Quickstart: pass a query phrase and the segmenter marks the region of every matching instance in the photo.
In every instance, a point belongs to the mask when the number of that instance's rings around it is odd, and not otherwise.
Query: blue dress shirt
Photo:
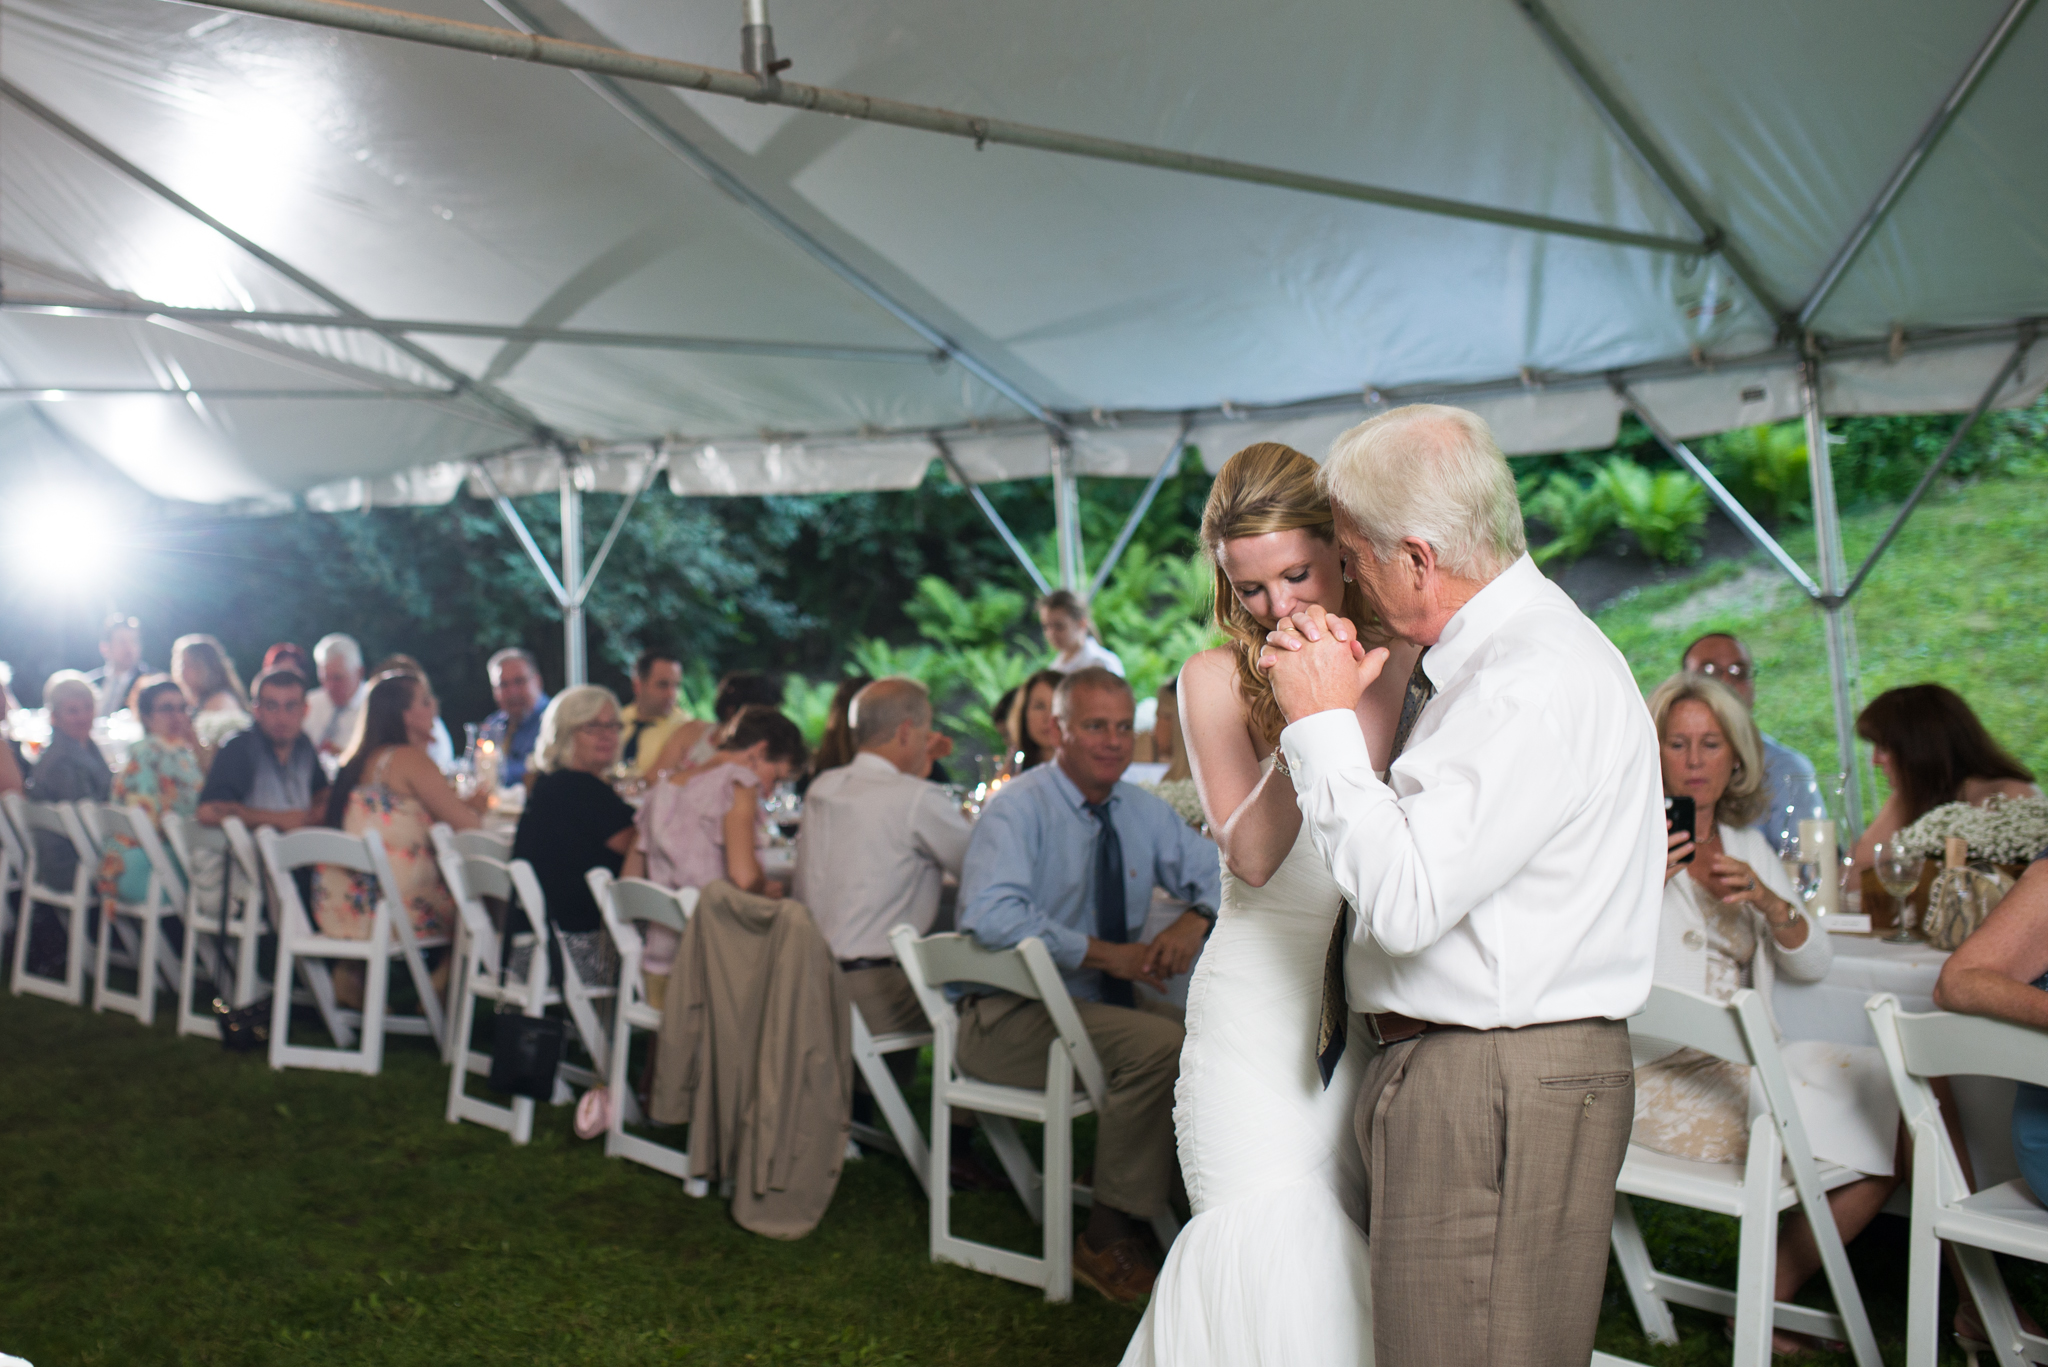
[[[502,710],[495,711],[486,718],[479,730],[479,739],[490,740],[502,750],[499,779],[501,786],[515,785],[523,780],[539,735],[542,717],[551,698],[544,693],[539,696],[534,708],[508,736],[509,716]]]
[[[958,924],[986,946],[1006,949],[1033,935],[1043,940],[1074,998],[1101,1000],[1101,971],[1079,968],[1097,923],[1094,888],[1099,826],[1076,785],[1053,763],[1044,763],[1008,783],[982,813],[968,848],[961,877]],[[1125,914],[1131,942],[1139,939],[1150,908],[1154,884],[1183,901],[1215,909],[1220,901],[1220,861],[1217,847],[1193,829],[1162,799],[1129,783],[1118,782],[1109,799],[1110,819],[1115,823],[1125,861]]]
[[[1760,824],[1768,835],[1773,828],[1773,820],[1795,804],[1800,805],[1800,816],[1811,815],[1803,809],[1805,783],[1816,778],[1816,767],[1807,756],[1766,734],[1759,733],[1763,749],[1764,787],[1767,803],[1764,820]]]

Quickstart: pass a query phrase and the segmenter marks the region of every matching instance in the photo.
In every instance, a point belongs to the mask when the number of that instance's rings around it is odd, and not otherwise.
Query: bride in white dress
[[[1363,1229],[1365,1178],[1351,1118],[1370,1040],[1356,1027],[1326,1089],[1316,1059],[1326,957],[1342,899],[1303,827],[1291,782],[1271,768],[1282,718],[1255,660],[1274,621],[1313,602],[1359,623],[1372,617],[1343,574],[1328,502],[1316,491],[1316,464],[1292,448],[1265,442],[1236,453],[1219,473],[1204,511],[1201,540],[1216,569],[1217,621],[1231,642],[1192,658],[1179,675],[1180,705],[1194,776],[1224,863],[1222,908],[1190,987],[1175,1111],[1178,1154],[1194,1217],[1174,1241],[1123,1367],[1341,1367],[1372,1362],[1369,1264]],[[1388,753],[1416,650],[1396,643],[1395,656],[1356,707],[1374,754]]]

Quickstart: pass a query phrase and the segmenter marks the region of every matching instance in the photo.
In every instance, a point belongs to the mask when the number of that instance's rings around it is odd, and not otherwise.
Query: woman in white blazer
[[[1826,974],[1833,955],[1827,936],[1809,916],[1780,860],[1753,823],[1765,804],[1761,740],[1744,704],[1725,684],[1687,673],[1664,681],[1648,700],[1660,739],[1665,793],[1695,800],[1694,842],[1673,850],[1667,873],[1655,963],[1655,982],[1724,1001],[1744,986],[1757,990],[1777,1032],[1771,997],[1777,977],[1816,982]],[[1780,1046],[1816,1158],[1864,1175],[1830,1191],[1830,1203],[1844,1242],[1856,1237],[1904,1178],[1903,1137],[1895,1099],[1876,1049],[1796,1040]],[[1745,1068],[1688,1048],[1645,1061],[1639,1058],[1634,1143],[1682,1158],[1705,1162],[1742,1162],[1747,1155],[1748,1120],[1762,1105]],[[1779,1246],[1776,1298],[1788,1301],[1819,1267],[1819,1252],[1803,1216],[1795,1211],[1786,1219]],[[1797,1354],[1813,1347],[1804,1336],[1779,1333],[1774,1351]]]

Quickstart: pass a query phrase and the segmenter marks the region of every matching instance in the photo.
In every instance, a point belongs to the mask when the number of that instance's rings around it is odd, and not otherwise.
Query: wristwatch
[[[1200,917],[1208,923],[1208,932],[1205,932],[1205,940],[1208,933],[1213,933],[1217,920],[1217,911],[1203,904],[1193,903],[1188,906],[1187,911]]]

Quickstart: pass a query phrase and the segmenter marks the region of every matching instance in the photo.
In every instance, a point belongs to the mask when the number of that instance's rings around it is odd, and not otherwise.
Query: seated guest
[[[292,642],[280,642],[272,645],[265,652],[261,672],[279,668],[291,669],[309,682],[309,688],[319,675],[313,665],[311,654],[304,648]]]
[[[393,891],[419,937],[452,935],[456,919],[454,901],[440,874],[429,831],[439,821],[458,831],[476,829],[489,794],[479,794],[465,804],[427,754],[439,705],[425,681],[405,672],[381,674],[369,689],[357,735],[326,798],[323,823],[355,835],[374,828],[384,844],[397,886]],[[375,880],[349,870],[323,866],[313,886],[310,913],[321,934],[350,940],[369,938],[375,908]]]
[[[310,687],[304,730],[325,760],[335,760],[351,747],[359,728],[368,691],[360,645],[350,636],[334,632],[318,640],[313,651],[317,687]]]
[[[170,668],[171,675],[184,690],[193,711],[193,722],[203,765],[209,764],[226,739],[248,728],[251,721],[243,688],[230,658],[215,638],[202,634],[188,634],[174,642]]]
[[[922,683],[898,676],[869,683],[858,692],[852,708],[852,738],[859,747],[849,763],[820,774],[808,793],[798,840],[794,898],[806,905],[844,971],[849,992],[874,1034],[925,1030],[924,1016],[889,943],[888,931],[900,923],[929,934],[939,909],[943,874],[959,875],[972,829],[956,802],[924,779],[931,767],[934,737],[930,696]]]
[[[1984,921],[1949,957],[1943,966],[1933,994],[1935,1006],[1946,1011],[1989,1016],[2048,1032],[2048,850],[2044,850]],[[2021,1175],[2037,1200],[2048,1206],[2048,1088],[2019,1082],[2013,1104],[2012,1145]]]
[[[261,674],[256,681],[256,724],[227,740],[215,755],[199,799],[198,820],[214,827],[232,815],[251,828],[267,825],[285,831],[323,823],[328,780],[311,740],[303,734],[307,683],[297,672],[280,669]]]
[[[806,747],[796,724],[775,709],[748,705],[730,721],[708,767],[673,774],[649,790],[637,818],[645,878],[667,888],[701,887],[724,878],[744,891],[781,898],[785,888],[764,875],[758,851],[766,842],[766,818],[759,799],[805,763]],[[646,926],[643,965],[651,997],[664,989],[680,938],[666,927]],[[640,859],[628,867],[639,870]]]
[[[478,740],[491,742],[499,753],[499,785],[510,786],[524,782],[540,734],[543,714],[549,703],[535,656],[523,648],[513,647],[495,652],[486,664],[497,709],[482,722]]]
[[[1004,772],[1013,776],[1036,767],[1052,757],[1059,744],[1059,731],[1053,715],[1053,696],[1065,674],[1053,669],[1041,669],[1030,676],[1016,690],[1010,708],[1002,719],[1007,751]]]
[[[439,712],[437,703],[431,738],[426,750],[427,755],[444,775],[452,771],[455,759],[451,737]],[[399,653],[386,656],[371,671],[371,678],[380,678],[385,674],[396,672],[410,675],[431,689],[431,684],[426,673],[418,661],[409,655]]]
[[[841,680],[835,689],[822,739],[795,784],[799,796],[806,796],[814,780],[827,771],[843,767],[851,763],[858,749],[849,715],[853,698],[872,681],[867,675],[853,675]]]
[[[1176,1161],[1171,1109],[1184,1030],[1171,1007],[1135,1008],[1134,981],[1160,988],[1167,976],[1187,970],[1206,936],[1220,898],[1218,851],[1161,799],[1119,779],[1132,758],[1134,703],[1129,685],[1106,669],[1089,667],[1067,676],[1053,698],[1060,739],[1052,760],[1008,783],[983,811],[965,858],[959,904],[961,927],[990,948],[1008,948],[1033,935],[1046,944],[1107,1073],[1108,1093],[1099,1115],[1093,1208],[1074,1251],[1074,1275],[1112,1299],[1129,1302],[1147,1293],[1156,1271],[1138,1236],[1144,1221],[1166,1207]],[[1058,1035],[1044,1004],[988,988],[962,983],[959,1065],[973,1076],[1001,1085],[1043,1087],[1048,1049]],[[1156,886],[1192,907],[1150,944],[1138,943]]]
[[[123,770],[113,779],[111,802],[119,806],[141,806],[160,831],[165,813],[194,818],[204,780],[197,757],[197,741],[191,726],[190,707],[181,689],[165,674],[139,680],[133,710],[145,728],[145,735],[130,747]],[[107,840],[97,878],[100,896],[128,903],[139,903],[146,894],[151,870],[143,850],[126,831],[114,832]]]
[[[1699,637],[1687,647],[1681,658],[1681,671],[1701,674],[1727,685],[1754,715],[1756,666],[1748,648],[1733,634],[1718,632]],[[1797,803],[1804,783],[1815,778],[1815,766],[1807,756],[1758,730],[1763,752],[1763,813],[1768,816],[1778,816]]]
[[[632,682],[635,700],[622,711],[621,720],[626,727],[620,760],[644,776],[653,774],[666,741],[679,727],[693,720],[681,711],[678,702],[683,668],[675,651],[660,647],[644,648],[635,660]]]
[[[1057,655],[1050,668],[1063,675],[1088,667],[1102,667],[1121,678],[1125,671],[1119,658],[1095,639],[1093,626],[1086,604],[1070,590],[1060,588],[1038,599],[1037,612],[1047,644]]]
[[[585,983],[608,982],[617,976],[600,912],[585,878],[590,868],[603,867],[618,875],[635,842],[635,809],[616,793],[605,777],[617,760],[622,729],[618,699],[606,688],[584,685],[567,688],[550,702],[541,717],[533,759],[535,778],[516,830],[513,855],[532,865],[552,920]],[[524,972],[516,956],[507,971]],[[508,933],[518,927],[508,921]]]
[[[1872,760],[1889,784],[1891,794],[1856,844],[1850,868],[1851,877],[1872,866],[1875,847],[1938,806],[1958,801],[1980,806],[1995,796],[2040,796],[2033,774],[1992,737],[1963,698],[1943,685],[1928,683],[1890,689],[1873,700],[1856,719],[1856,734],[1873,745]]]
[[[1823,979],[1832,959],[1829,937],[1815,925],[1769,842],[1751,823],[1762,811],[1764,768],[1760,738],[1746,706],[1730,688],[1702,674],[1680,674],[1657,687],[1648,702],[1659,736],[1665,794],[1693,798],[1697,817],[1689,845],[1678,832],[1669,855],[1654,972],[1655,983],[1726,1001],[1743,986],[1755,988],[1769,1016],[1776,974],[1806,983]],[[1881,1058],[1874,1048],[1795,1040],[1781,1047],[1815,1156],[1868,1176],[1829,1191],[1829,1203],[1844,1243],[1862,1231],[1905,1177],[1903,1131]],[[1750,1084],[1747,1068],[1686,1047],[1639,1063],[1632,1143],[1699,1163],[1741,1163],[1747,1155]],[[1788,1302],[1820,1266],[1819,1249],[1802,1213],[1788,1215],[1778,1249],[1775,1298]],[[1799,1335],[1780,1332],[1774,1350],[1797,1355],[1814,1347]]]
[[[781,679],[759,671],[743,670],[727,674],[718,682],[713,703],[714,721],[691,719],[682,723],[663,745],[654,767],[655,771],[674,772],[699,768],[712,762],[719,740],[718,734],[744,707],[757,706],[780,709],[785,691]]]
[[[85,676],[96,692],[97,715],[106,716],[128,707],[131,691],[142,676],[155,672],[143,663],[139,621],[133,617],[115,614],[105,619],[99,644],[103,666]]]
[[[50,803],[90,800],[104,802],[109,799],[113,775],[91,736],[98,700],[82,673],[66,670],[52,674],[44,685],[43,695],[53,734],[26,781],[26,795],[30,801]],[[40,882],[52,887],[69,888],[77,869],[77,854],[69,842],[49,832],[36,832]]]

